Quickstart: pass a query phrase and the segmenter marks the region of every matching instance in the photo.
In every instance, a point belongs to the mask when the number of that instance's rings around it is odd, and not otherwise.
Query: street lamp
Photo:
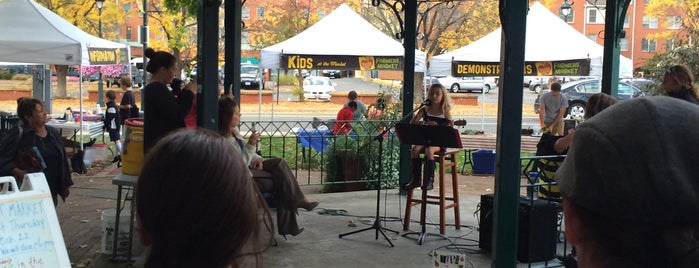
[[[566,17],[567,20],[567,16],[570,15],[572,8],[571,2],[570,4],[568,1],[569,0],[564,0],[560,8],[560,13]],[[574,5],[574,2],[573,3]]]
[[[98,37],[102,39],[102,21],[101,16],[104,5],[105,0],[95,0],[96,7],[98,8],[99,19],[98,20]],[[98,90],[98,102],[97,102],[100,106],[104,106],[103,97],[103,79],[102,75],[101,68],[99,69]]]

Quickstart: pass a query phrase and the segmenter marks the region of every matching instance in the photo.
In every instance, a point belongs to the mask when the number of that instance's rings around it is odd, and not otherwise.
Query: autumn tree
[[[646,8],[646,15],[657,17],[662,26],[669,29],[670,24],[679,24],[680,26],[678,30],[661,31],[648,37],[655,39],[675,39],[675,46],[690,45],[695,40],[699,40],[699,1],[693,0],[652,0]],[[679,19],[682,21],[675,21]]]
[[[197,38],[196,25],[197,10],[196,1],[190,0],[164,0],[163,2],[153,1],[148,1],[149,5],[147,11],[149,18],[149,25],[153,25],[153,30],[157,31],[164,38],[153,40],[149,45],[155,49],[170,51],[177,58],[178,74],[183,68],[188,67],[196,60],[197,49],[196,42]]]
[[[418,9],[417,42],[417,48],[423,50],[428,54],[428,58],[434,55],[441,54],[447,51],[456,49],[480,38],[500,26],[497,12],[498,0],[469,0],[465,1],[419,2]],[[369,5],[364,7],[362,14],[378,28],[388,35],[395,37],[400,30],[400,26],[394,11],[387,6],[383,4],[377,7]],[[404,20],[404,12],[400,12],[401,20]]]
[[[100,13],[96,5],[94,0],[37,0],[36,2],[57,14],[64,19],[87,33],[98,36],[99,27]],[[116,40],[118,36],[117,28],[122,22],[121,18],[125,16],[123,9],[113,2],[106,1],[101,13],[102,29],[102,38],[110,40]],[[66,76],[68,69],[68,65],[55,65],[57,80],[57,87],[54,92],[56,97],[67,97],[66,86]]]

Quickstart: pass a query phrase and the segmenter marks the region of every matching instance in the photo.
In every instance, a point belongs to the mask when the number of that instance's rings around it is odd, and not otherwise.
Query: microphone
[[[421,103],[421,106],[430,106],[431,104],[431,100],[427,99]]]

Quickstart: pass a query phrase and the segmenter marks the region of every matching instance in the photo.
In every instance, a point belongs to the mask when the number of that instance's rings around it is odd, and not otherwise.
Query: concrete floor
[[[376,191],[368,191],[322,194],[306,194],[309,198],[317,200],[321,203],[315,210],[308,212],[304,210],[299,211],[299,224],[305,227],[305,231],[296,237],[289,236],[287,240],[277,234],[278,246],[271,247],[263,255],[263,267],[301,267],[312,268],[319,267],[458,267],[456,266],[437,266],[432,255],[436,249],[441,255],[458,254],[457,248],[445,248],[456,243],[465,255],[464,267],[490,267],[491,259],[489,253],[481,251],[478,247],[477,214],[474,214],[480,201],[480,196],[460,195],[461,230],[456,230],[453,225],[453,213],[450,209],[447,214],[447,234],[450,240],[435,236],[429,235],[423,245],[417,245],[417,234],[404,237],[401,222],[405,207],[405,196],[399,196],[396,190],[390,190],[381,194],[380,215],[386,218],[385,227],[401,232],[399,236],[387,231],[388,238],[396,245],[392,247],[379,233],[379,238],[375,240],[375,229],[339,238],[338,235],[362,229],[371,226],[375,218],[376,200]],[[99,255],[90,267],[142,267],[143,258],[139,256],[134,264],[110,262],[106,255]],[[439,234],[438,225],[438,211],[436,205],[429,205],[427,216],[427,234]],[[418,205],[413,210],[410,230],[420,232]],[[544,267],[547,265],[539,263],[533,266],[528,264],[519,263],[516,267]],[[347,215],[332,215],[332,211],[345,210]],[[556,267],[552,262],[548,267]],[[143,255],[141,251],[135,255]]]

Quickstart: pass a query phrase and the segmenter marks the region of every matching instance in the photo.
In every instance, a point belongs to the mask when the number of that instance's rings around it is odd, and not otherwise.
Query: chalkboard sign
[[[17,190],[17,185],[14,177],[0,177],[0,182],[3,186],[0,192],[0,267],[4,268],[37,267],[56,267],[67,268],[71,267],[64,241],[48,185],[43,173],[32,173],[25,176],[21,189]]]

